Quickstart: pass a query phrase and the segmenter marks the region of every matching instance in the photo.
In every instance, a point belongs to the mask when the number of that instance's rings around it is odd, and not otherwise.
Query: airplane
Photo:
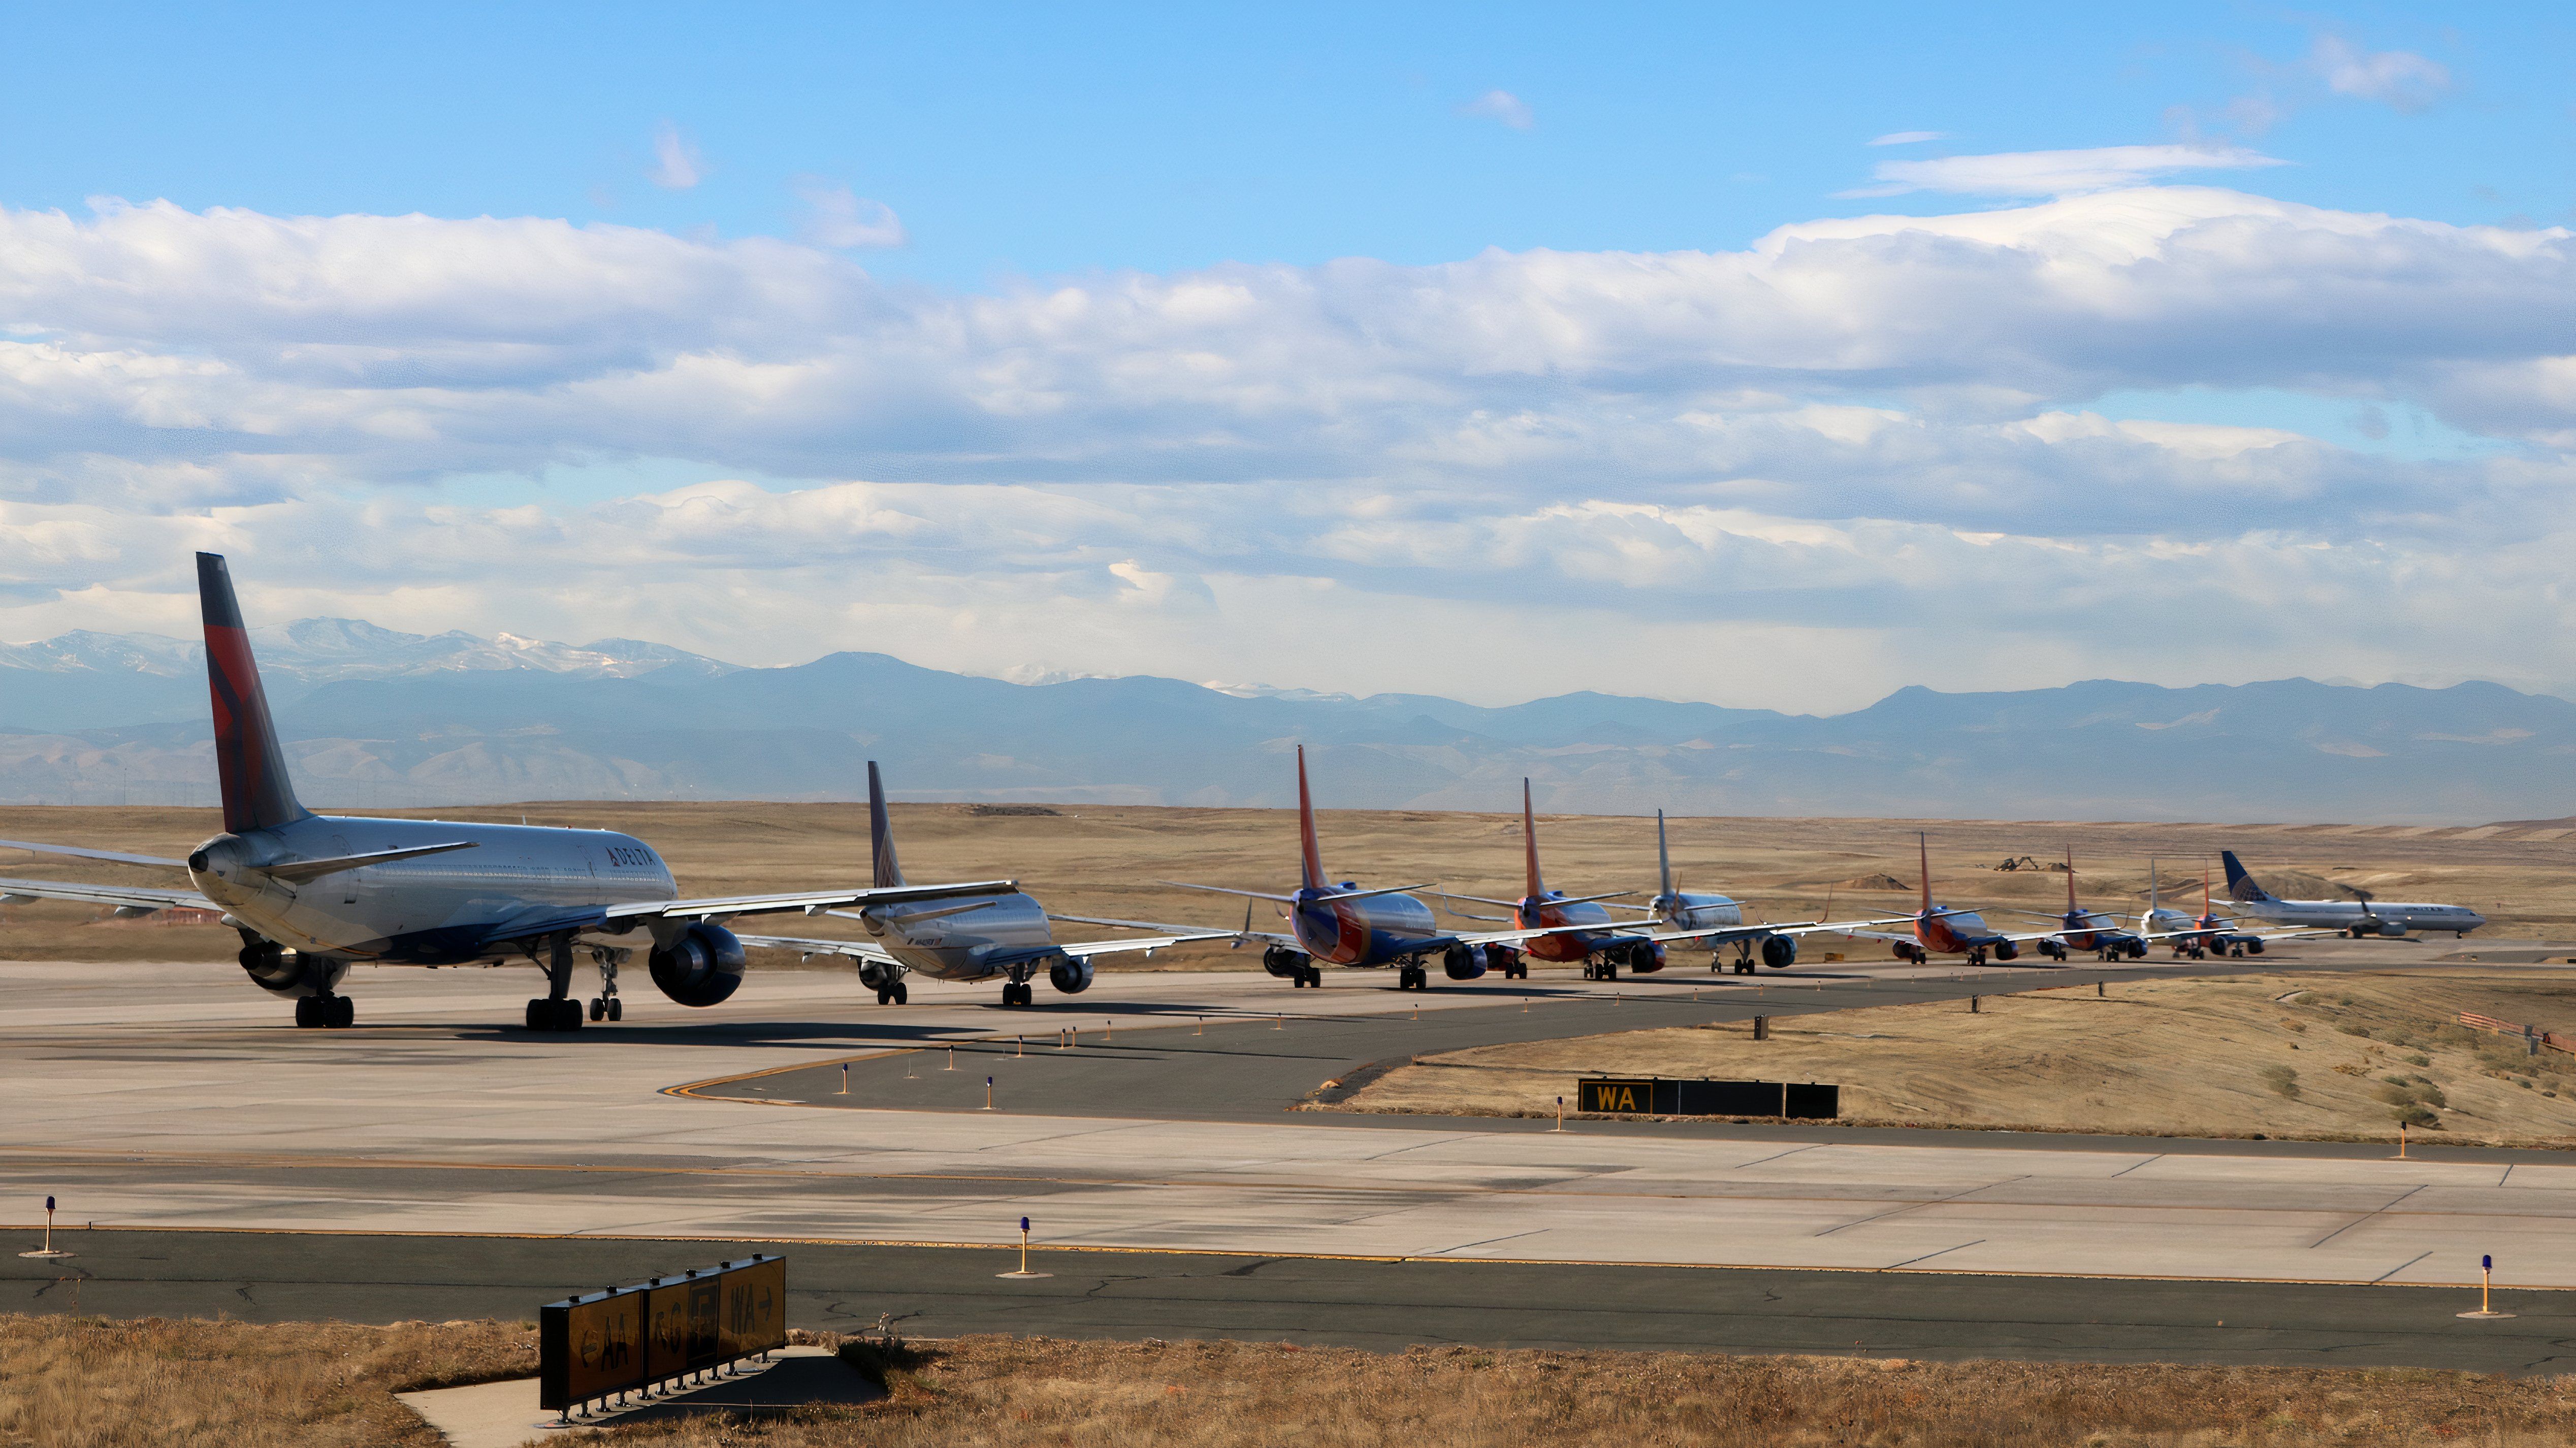
[[[2202,875],[2204,906],[2199,916],[2161,906],[2157,864],[2152,858],[2149,905],[2139,918],[2140,934],[2146,941],[2168,943],[2175,959],[2201,959],[2211,952],[2239,958],[2263,954],[2268,941],[2304,938],[2332,931],[2278,931],[2260,932],[2245,930],[2232,919],[2215,914],[2211,906],[2207,874]]]
[[[1431,907],[1411,893],[1428,884],[1362,889],[1355,881],[1330,882],[1323,867],[1302,745],[1297,750],[1301,854],[1299,887],[1292,895],[1173,881],[1158,883],[1278,903],[1291,926],[1287,934],[1256,932],[1248,927],[1231,934],[1242,940],[1264,940],[1263,969],[1302,988],[1321,988],[1321,962],[1348,968],[1396,968],[1400,989],[1427,990],[1427,957],[1438,956],[1447,977],[1458,982],[1479,979],[1492,967],[1508,978],[1526,978],[1528,966],[1515,945],[1583,927],[1559,925],[1476,933],[1443,932],[1436,927]],[[1085,921],[1161,929],[1148,922]]]
[[[1050,915],[1029,895],[1012,888],[918,904],[900,901],[855,911],[831,910],[826,915],[856,920],[881,943],[743,935],[744,946],[797,951],[803,956],[840,955],[856,961],[861,983],[875,991],[880,1005],[907,1003],[906,975],[916,973],[943,981],[980,981],[1003,975],[1002,1005],[1033,1006],[1033,978],[1043,971],[1057,992],[1077,995],[1093,984],[1095,956],[1131,951],[1152,951],[1191,941],[1236,939],[1238,932],[1227,930],[1165,933],[1150,937],[1058,944],[1051,935]],[[868,763],[873,882],[879,888],[904,888],[877,762]]]
[[[1744,924],[1740,903],[1723,895],[1686,895],[1675,891],[1662,812],[1658,813],[1660,890],[1647,907],[1647,921],[1614,920],[1603,905],[1633,891],[1569,897],[1544,885],[1540,866],[1530,781],[1524,778],[1525,895],[1519,901],[1443,893],[1441,897],[1510,909],[1512,923],[1518,928],[1553,928],[1557,933],[1534,937],[1521,950],[1549,962],[1582,963],[1586,980],[1615,980],[1621,965],[1640,975],[1661,970],[1666,962],[1665,945],[1687,940],[1705,940],[1712,950],[1711,971],[1717,968],[1716,951],[1728,941],[1742,942],[1735,973],[1752,974],[1753,942],[1759,941],[1763,962],[1778,970],[1795,962],[1798,937],[1811,933],[1841,933],[1842,924],[1803,922],[1777,926]],[[1852,926],[1888,923],[1884,920],[1843,922]],[[1453,911],[1471,919],[1492,919]]]
[[[609,831],[315,814],[298,803],[224,557],[200,552],[197,561],[224,829],[181,860],[47,843],[0,841],[29,852],[186,871],[195,889],[162,889],[0,877],[0,904],[46,899],[87,901],[131,917],[184,906],[217,911],[244,941],[237,960],[254,985],[293,1001],[299,1028],[347,1028],[355,1022],[354,1002],[339,991],[353,962],[431,967],[529,962],[545,972],[547,995],[527,1002],[528,1031],[571,1032],[583,1024],[583,1003],[570,998],[576,950],[586,950],[599,973],[601,993],[588,1003],[591,1021],[622,1019],[616,972],[640,947],[655,986],[680,1005],[712,1007],[735,993],[746,966],[743,946],[723,923],[736,917],[992,895],[1015,888],[1009,880],[682,899],[665,860],[640,838]]]
[[[1838,932],[1856,938],[1889,942],[1896,957],[1920,965],[1932,954],[1964,955],[1971,966],[1983,966],[1990,955],[1999,962],[2016,960],[2021,943],[2054,939],[2059,932],[2000,933],[1989,928],[1976,911],[1936,906],[1932,899],[1928,863],[1928,838],[1918,835],[1921,870],[1920,908],[1911,917],[1912,931],[1905,935],[1849,928]]]
[[[2143,959],[2148,951],[2148,942],[2143,936],[2120,928],[2115,918],[2102,912],[2085,910],[2078,906],[2070,848],[2066,855],[2067,908],[2062,916],[2051,916],[2025,911],[2014,911],[2035,918],[2056,920],[2062,928],[2037,943],[2042,953],[2063,962],[2071,949],[2095,951],[2098,960],[2107,961],[2120,958]]]
[[[2356,891],[2357,900],[2286,900],[2272,896],[2252,878],[2232,851],[2221,851],[2230,900],[2241,912],[2268,923],[2326,929],[2358,939],[2372,936],[2401,937],[2411,931],[2450,931],[2458,939],[2489,922],[2472,908],[2451,904],[2377,901],[2366,892]]]

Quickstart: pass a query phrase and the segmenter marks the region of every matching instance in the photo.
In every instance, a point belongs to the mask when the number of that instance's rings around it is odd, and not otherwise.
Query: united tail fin
[[[1539,861],[1538,848],[1536,843],[1530,781],[1524,778],[1524,831],[1526,866],[1526,886],[1527,898],[1539,898],[1545,894]]]
[[[898,860],[878,764],[872,760],[868,762],[870,830],[874,888],[900,887],[905,884]]]
[[[1326,876],[1320,860],[1320,850],[1303,749],[1301,744],[1297,749],[1297,759],[1301,844],[1301,887],[1310,890],[1327,888]]]
[[[2240,902],[2258,902],[2270,900],[2274,898],[2250,876],[2232,850],[2222,850],[2221,857],[2227,883],[2227,894],[2230,899]]]
[[[310,816],[295,795],[224,557],[200,552],[197,561],[212,710],[213,729],[226,831],[237,833],[283,825]]]
[[[1668,899],[1675,895],[1673,876],[1669,855],[1664,812],[1659,809],[1657,814],[1659,869],[1659,896]]]

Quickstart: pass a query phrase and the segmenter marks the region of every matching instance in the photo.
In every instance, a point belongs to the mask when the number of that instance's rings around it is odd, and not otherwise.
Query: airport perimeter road
[[[787,1255],[793,1325],[856,1332],[888,1316],[914,1338],[997,1332],[1075,1337],[1274,1340],[1392,1349],[1416,1344],[1810,1353],[1945,1359],[1992,1358],[2341,1366],[2398,1365],[2520,1374],[2566,1371],[2576,1330],[2576,1295],[2529,1291],[2498,1294],[2511,1319],[2469,1323],[2454,1316],[2472,1297],[2444,1289],[1438,1262],[1391,1263],[1286,1257],[1041,1251],[1032,1263],[1051,1278],[1003,1281],[1017,1253],[991,1250],[784,1243],[107,1231],[66,1234],[78,1257],[49,1265],[0,1256],[0,1300],[16,1311],[117,1316],[225,1314],[252,1321],[530,1319],[541,1302],[764,1249]]]

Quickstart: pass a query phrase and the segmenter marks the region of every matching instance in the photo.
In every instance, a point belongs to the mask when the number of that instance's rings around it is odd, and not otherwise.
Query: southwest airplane
[[[1293,895],[1169,881],[1160,883],[1279,903],[1292,929],[1288,936],[1245,930],[1225,932],[1235,938],[1268,940],[1262,963],[1269,973],[1309,989],[1322,986],[1319,962],[1352,968],[1397,968],[1400,989],[1427,990],[1426,956],[1438,955],[1450,980],[1480,979],[1490,967],[1501,969],[1506,978],[1525,977],[1527,969],[1511,946],[1583,927],[1562,925],[1465,934],[1438,931],[1430,907],[1410,893],[1427,885],[1364,889],[1352,881],[1330,883],[1323,868],[1302,745],[1297,750],[1301,851],[1300,886]],[[1146,922],[1102,922],[1151,928]]]
[[[1975,911],[1937,906],[1932,899],[1928,865],[1928,839],[1918,836],[1921,865],[1921,890],[1919,910],[1911,917],[1912,931],[1907,936],[1850,928],[1839,932],[1850,936],[1889,942],[1897,958],[1921,965],[1932,954],[1964,955],[1969,965],[1984,966],[1989,955],[2000,962],[2017,959],[2021,942],[2054,939],[2056,931],[2010,934],[1993,931]]]
[[[2041,952],[2063,962],[2071,950],[2092,950],[2099,960],[2107,961],[2121,958],[2144,959],[2149,944],[2143,935],[2122,929],[2115,918],[2102,912],[2081,909],[2076,898],[2075,875],[2070,848],[2066,855],[2067,908],[2061,917],[2022,911],[2013,912],[2057,921],[2061,928],[2037,942]]]
[[[1715,950],[1728,940],[1745,942],[1736,973],[1751,974],[1752,941],[1760,939],[1763,962],[1777,969],[1795,962],[1798,935],[1823,932],[1841,933],[1844,925],[1809,922],[1778,926],[1744,925],[1740,904],[1726,896],[1688,895],[1675,891],[1662,813],[1657,813],[1661,887],[1642,922],[1615,921],[1601,903],[1632,891],[1571,897],[1545,886],[1540,867],[1530,780],[1524,779],[1525,895],[1517,901],[1454,894],[1441,896],[1510,909],[1515,927],[1555,932],[1532,938],[1523,948],[1526,954],[1551,962],[1583,964],[1586,980],[1614,980],[1621,965],[1642,974],[1661,970],[1666,962],[1664,945],[1685,940],[1705,940],[1711,945],[1711,970],[1716,969]],[[1873,920],[1843,923],[1854,926],[1887,923]]]
[[[2440,903],[2378,902],[2365,895],[2356,900],[2286,900],[2272,896],[2249,875],[2232,851],[2221,851],[2230,900],[2244,913],[2268,923],[2339,931],[2357,939],[2374,935],[2399,938],[2411,931],[2449,931],[2459,938],[2487,923],[2486,918],[2467,907]]]
[[[223,557],[196,555],[225,829],[181,860],[49,844],[0,841],[31,852],[187,870],[194,891],[0,878],[0,903],[57,898],[109,905],[124,917],[183,907],[215,910],[242,935],[239,964],[262,990],[294,1000],[298,1026],[344,1028],[354,1023],[354,1004],[338,990],[352,962],[425,966],[502,964],[523,958],[545,972],[548,994],[527,1004],[530,1031],[570,1031],[582,1025],[582,1004],[569,998],[576,948],[586,949],[600,974],[601,994],[589,1003],[590,1020],[620,1019],[616,969],[640,946],[655,986],[683,1006],[712,1007],[736,991],[746,965],[743,947],[722,922],[737,916],[994,895],[1014,890],[1010,881],[680,899],[665,861],[641,839],[610,831],[316,815],[298,803]]]
[[[876,991],[879,1004],[903,1004],[909,999],[904,977],[912,972],[943,981],[980,981],[1003,975],[1002,1005],[1033,1006],[1033,978],[1042,970],[1059,993],[1078,994],[1093,984],[1093,956],[1129,951],[1150,951],[1189,941],[1239,938],[1232,930],[1170,933],[1144,938],[1061,944],[1052,939],[1049,916],[1031,896],[1008,887],[978,895],[915,903],[903,900],[826,914],[856,920],[881,943],[745,935],[747,946],[843,956],[857,961],[861,983]],[[906,888],[894,845],[878,765],[868,762],[873,881],[880,890]]]

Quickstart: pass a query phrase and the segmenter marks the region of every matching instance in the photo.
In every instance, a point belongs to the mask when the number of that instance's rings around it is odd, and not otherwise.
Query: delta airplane
[[[1798,936],[1889,922],[1876,920],[1830,923],[1806,922],[1780,926],[1744,925],[1740,904],[1727,896],[1686,895],[1674,890],[1663,816],[1658,812],[1660,887],[1646,921],[1624,922],[1613,919],[1601,903],[1633,891],[1571,897],[1545,886],[1540,867],[1530,780],[1524,779],[1525,894],[1519,901],[1444,894],[1441,899],[1462,900],[1510,909],[1512,924],[1521,929],[1553,929],[1556,933],[1534,937],[1523,948],[1526,954],[1551,962],[1583,964],[1586,980],[1614,980],[1622,964],[1640,975],[1663,969],[1666,943],[1705,939],[1712,950],[1711,970],[1716,969],[1715,951],[1729,940],[1744,942],[1736,973],[1751,974],[1752,942],[1759,939],[1763,962],[1778,970],[1795,962]]]
[[[196,889],[159,889],[0,878],[0,904],[57,898],[107,905],[124,917],[183,907],[218,910],[244,941],[237,961],[256,986],[294,1002],[298,1026],[344,1028],[354,1024],[354,1003],[338,991],[353,961],[421,966],[496,965],[523,959],[545,972],[547,996],[527,1002],[526,1025],[530,1031],[570,1031],[582,1025],[583,1005],[569,997],[577,948],[588,951],[602,987],[589,1004],[590,1020],[621,1019],[616,970],[641,947],[654,985],[680,1005],[711,1007],[735,993],[746,965],[742,944],[722,923],[741,916],[1008,894],[1013,881],[839,889],[698,899],[679,898],[668,865],[648,844],[629,835],[605,831],[313,814],[295,796],[224,558],[200,553],[197,560],[224,828],[182,860],[33,842],[0,842],[30,852],[185,870]]]
[[[744,935],[745,946],[799,951],[803,956],[839,955],[856,961],[861,983],[876,992],[879,1004],[904,1004],[909,999],[904,977],[916,973],[938,980],[974,982],[1003,976],[1002,1005],[1033,1006],[1033,978],[1043,970],[1057,992],[1076,995],[1092,985],[1094,956],[1139,950],[1148,952],[1189,941],[1235,939],[1239,932],[1227,930],[1169,933],[1149,937],[1060,944],[1053,940],[1050,925],[1051,918],[1033,898],[1013,887],[979,895],[919,903],[900,901],[826,914],[856,920],[881,943]],[[873,881],[879,889],[904,889],[877,763],[868,762]]]
[[[2066,855],[2067,908],[2062,916],[2039,915],[2035,912],[2015,911],[2035,918],[2056,920],[2062,928],[2037,942],[2041,951],[2055,959],[2065,961],[2070,950],[2092,950],[2100,961],[2122,958],[2143,959],[2148,951],[2148,941],[2139,934],[2122,929],[2115,918],[2102,912],[2083,910],[2077,902],[2070,848]]]
[[[2364,894],[2357,900],[2286,900],[2272,896],[2252,878],[2232,851],[2221,851],[2230,901],[2243,913],[2272,924],[2316,928],[2343,933],[2357,939],[2369,936],[2401,937],[2412,931],[2449,931],[2459,938],[2489,922],[2469,907],[2439,903],[2379,902]]]
[[[2059,932],[2002,933],[1989,928],[1976,911],[1937,906],[1932,898],[1928,864],[1928,839],[1918,836],[1921,871],[1920,909],[1911,917],[1912,932],[1904,935],[1851,928],[1840,932],[1852,937],[1888,942],[1897,958],[1921,965],[1933,954],[1964,955],[1971,966],[1984,966],[1990,954],[1997,961],[2016,960],[2021,943],[2054,939]]]
[[[1321,988],[1321,962],[1348,968],[1396,968],[1400,989],[1428,989],[1427,957],[1439,955],[1446,976],[1458,982],[1479,979],[1492,967],[1508,978],[1526,978],[1527,966],[1514,946],[1576,927],[1561,925],[1477,933],[1442,932],[1435,926],[1432,909],[1410,891],[1429,889],[1428,884],[1362,889],[1354,880],[1331,884],[1323,867],[1302,745],[1296,749],[1301,843],[1300,886],[1293,895],[1172,881],[1158,883],[1280,904],[1291,929],[1287,935],[1250,930],[1227,931],[1238,940],[1265,940],[1264,969],[1303,988]],[[1160,929],[1148,922],[1085,921]]]

